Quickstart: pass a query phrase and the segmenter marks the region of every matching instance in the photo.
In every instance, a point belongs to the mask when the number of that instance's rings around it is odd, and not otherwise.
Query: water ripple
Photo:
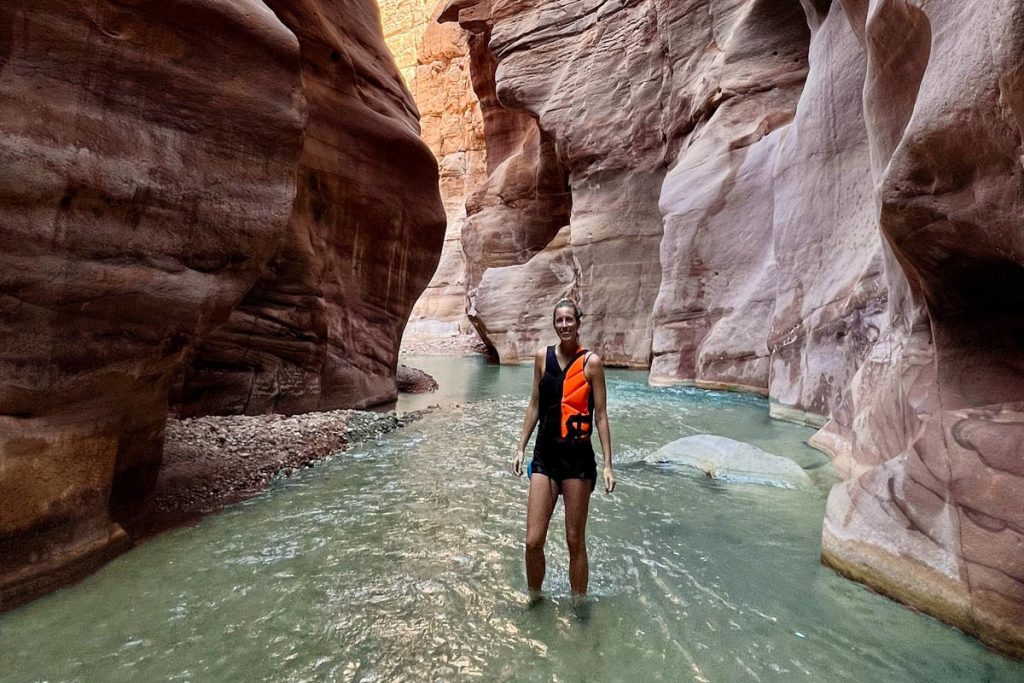
[[[633,373],[609,371],[610,407],[617,450],[619,489],[615,496],[595,495],[588,529],[591,570],[590,617],[581,621],[570,602],[561,508],[555,511],[548,549],[547,600],[531,608],[523,592],[522,543],[526,482],[507,472],[521,422],[528,368],[473,369],[473,376],[493,393],[447,405],[403,429],[280,483],[270,494],[148,543],[77,586],[0,617],[0,680],[164,680],[349,681],[550,680],[720,681],[743,680],[1021,680],[1022,666],[999,658],[958,633],[861,589],[823,568],[818,561],[821,516],[830,475],[822,473],[821,490],[797,493],[711,482],[638,462],[667,441],[697,432],[721,433],[812,466],[822,458],[803,443],[811,431],[768,421],[763,400],[683,387],[651,389]]]

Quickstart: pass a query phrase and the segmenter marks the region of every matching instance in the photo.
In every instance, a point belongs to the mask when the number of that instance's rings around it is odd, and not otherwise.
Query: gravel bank
[[[191,521],[268,489],[276,477],[289,476],[299,468],[308,467],[357,443],[371,439],[402,426],[416,416],[387,414],[350,410],[338,410],[292,416],[271,415],[249,416],[211,416],[184,420],[170,419],[167,424],[163,463],[157,483],[154,507],[149,533]]]

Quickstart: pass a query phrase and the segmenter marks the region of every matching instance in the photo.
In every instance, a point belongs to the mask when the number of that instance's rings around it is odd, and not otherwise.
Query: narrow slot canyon
[[[486,680],[624,677],[710,681],[776,677],[1013,681],[1024,675],[1024,42],[1024,0],[948,3],[931,0],[248,0],[153,3],[8,0],[0,9],[0,629],[20,644],[0,656],[0,681],[194,677],[213,680]],[[618,490],[592,492],[589,613],[580,617],[560,528],[568,502],[554,507],[545,600],[527,603],[522,561],[527,485],[508,468],[546,344],[558,342],[552,309],[563,298],[579,306],[579,342],[604,364]],[[130,615],[99,604],[123,588]]]

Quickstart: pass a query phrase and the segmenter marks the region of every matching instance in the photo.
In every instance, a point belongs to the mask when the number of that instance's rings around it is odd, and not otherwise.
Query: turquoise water
[[[822,455],[803,444],[811,430],[769,420],[762,399],[682,388],[649,388],[641,372],[609,371],[609,402],[620,489],[613,495],[594,494],[589,529],[592,593],[589,619],[580,621],[569,600],[561,510],[556,511],[549,538],[547,600],[532,609],[525,602],[521,552],[526,483],[506,471],[527,401],[530,368],[490,366],[479,359],[412,358],[405,361],[434,375],[443,386],[439,394],[402,398],[400,412],[440,402],[443,406],[396,432],[283,481],[267,494],[144,544],[79,584],[0,617],[0,681],[332,681],[527,680],[548,681],[1024,681],[1024,665],[998,657],[957,631],[841,579],[818,562],[821,517],[832,474]],[[797,491],[718,483],[680,469],[642,463],[645,454],[673,439],[703,431],[730,436],[795,459],[815,477],[816,489]]]

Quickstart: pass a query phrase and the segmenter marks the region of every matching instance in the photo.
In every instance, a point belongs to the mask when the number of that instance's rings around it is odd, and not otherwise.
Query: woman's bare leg
[[[589,503],[592,491],[590,480],[567,479],[562,482],[563,501],[565,512],[566,538],[569,555],[569,574],[571,590],[576,595],[587,594],[589,577],[589,566],[585,535],[589,508]]]
[[[546,475],[534,473],[530,479],[527,509],[525,560],[528,587],[531,593],[537,593],[541,590],[546,570],[544,550],[549,523],[557,500],[558,492],[554,483]]]

